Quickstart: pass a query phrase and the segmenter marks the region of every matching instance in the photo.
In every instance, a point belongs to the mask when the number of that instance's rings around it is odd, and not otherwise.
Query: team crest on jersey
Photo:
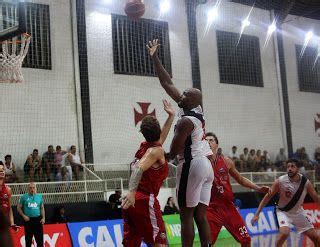
[[[291,198],[292,196],[292,192],[290,191],[286,191],[285,194],[287,198]]]
[[[166,239],[166,234],[164,233],[160,233],[160,238],[162,239]]]
[[[3,197],[4,199],[8,199],[9,198],[8,194],[4,194]]]
[[[224,168],[220,168],[219,171],[219,173],[225,173],[226,172]]]

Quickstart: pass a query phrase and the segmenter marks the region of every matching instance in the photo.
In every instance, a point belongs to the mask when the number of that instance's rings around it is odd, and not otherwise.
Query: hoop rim
[[[12,41],[5,40],[0,42],[0,44],[14,44],[12,43],[18,44],[22,43],[22,41],[17,39],[18,40]],[[19,36],[23,36],[27,39],[26,40],[31,38],[31,35],[30,34],[26,32],[27,33],[23,33],[19,35],[15,36],[15,37]],[[13,39],[12,37],[11,39]]]

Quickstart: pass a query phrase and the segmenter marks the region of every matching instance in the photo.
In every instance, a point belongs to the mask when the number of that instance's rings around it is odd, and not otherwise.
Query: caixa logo
[[[305,209],[307,216],[313,225],[314,224],[319,224],[320,222],[320,210],[316,209],[307,209],[306,210]]]
[[[57,243],[59,236],[63,235],[63,233],[55,233],[51,235],[48,234],[44,234],[44,244],[45,246],[54,247],[58,247]],[[20,243],[22,247],[24,247],[26,246],[25,241],[25,236],[23,235],[20,239]],[[37,245],[35,240],[33,237],[32,243],[32,247],[37,247]]]

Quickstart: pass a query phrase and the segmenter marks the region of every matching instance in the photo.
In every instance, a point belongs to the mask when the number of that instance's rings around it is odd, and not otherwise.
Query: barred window
[[[114,72],[118,74],[128,74],[146,76],[156,76],[156,74],[152,61],[149,56],[146,45],[149,40],[158,39],[161,45],[158,52],[159,57],[167,71],[172,75],[171,65],[168,24],[167,22],[153,20],[140,18],[139,20],[134,21],[129,19],[125,16],[121,15],[112,14],[112,28],[113,50]]]
[[[51,69],[51,55],[50,32],[50,20],[49,5],[38,4],[32,3],[23,3],[25,8],[26,22],[26,28],[28,33],[31,34],[31,40],[27,56],[26,57],[23,62],[23,67],[31,68],[46,69]],[[0,24],[4,29],[10,27],[9,22],[5,21],[8,20],[17,19],[16,5],[8,3],[1,3],[2,19],[2,23]]]
[[[306,47],[306,48],[302,55],[301,53],[303,46],[301,45],[296,45],[296,54],[298,73],[299,87],[300,91],[319,93],[320,93],[320,59],[318,55],[319,55],[317,49],[312,47]]]
[[[219,65],[220,79],[220,83],[234,84],[259,87],[263,87],[263,79],[262,72],[260,51],[259,38],[254,36],[242,34],[240,41],[239,38],[240,33],[235,33],[222,31],[217,30],[216,34],[217,38],[218,54]]]

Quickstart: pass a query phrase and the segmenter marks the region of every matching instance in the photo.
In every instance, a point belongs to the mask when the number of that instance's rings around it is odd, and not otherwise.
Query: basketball
[[[130,19],[135,20],[140,18],[145,12],[145,6],[142,0],[129,0],[126,4],[125,8],[125,12]]]

